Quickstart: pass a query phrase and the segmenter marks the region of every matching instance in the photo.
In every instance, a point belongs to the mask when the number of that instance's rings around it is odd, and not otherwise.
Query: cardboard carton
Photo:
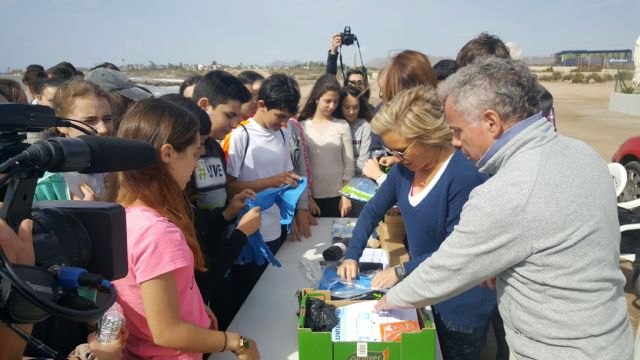
[[[378,229],[378,233],[381,244],[381,248],[385,250],[389,253],[389,266],[396,266],[402,263],[409,261],[409,257],[407,253],[403,242],[406,234],[405,231],[401,216],[391,216],[385,215],[384,221],[379,224]]]
[[[421,330],[418,332],[401,334],[400,341],[376,342],[333,342],[331,332],[313,332],[309,329],[304,327],[305,311],[305,305],[309,296],[320,298],[337,307],[348,305],[357,301],[331,301],[330,292],[326,290],[315,290],[306,288],[302,290],[302,297],[298,322],[298,347],[300,360],[357,360],[361,359],[382,360],[435,360],[436,338],[436,331],[432,320],[424,310],[418,310],[419,321]]]

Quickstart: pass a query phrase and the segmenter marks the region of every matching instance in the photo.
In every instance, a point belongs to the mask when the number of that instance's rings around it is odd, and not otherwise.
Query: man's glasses
[[[363,80],[349,80],[348,83],[359,87],[364,87],[365,84]]]
[[[383,146],[384,150],[390,155],[398,158],[402,160],[406,160],[406,154],[409,150],[416,142],[418,140],[414,140],[404,151],[397,151],[389,149],[388,148]]]

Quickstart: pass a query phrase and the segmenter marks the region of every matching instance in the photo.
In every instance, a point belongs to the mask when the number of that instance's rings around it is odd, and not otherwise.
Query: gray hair
[[[529,117],[539,111],[539,96],[540,92],[537,80],[523,63],[511,60],[490,56],[479,58],[473,63],[460,69],[438,86],[438,94],[444,100],[450,96],[457,111],[468,121],[472,123],[477,122],[483,112],[489,109],[496,111],[504,121],[519,121]]]

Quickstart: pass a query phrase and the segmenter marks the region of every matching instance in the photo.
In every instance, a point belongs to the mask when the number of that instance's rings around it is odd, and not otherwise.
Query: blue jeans
[[[458,325],[442,319],[439,313],[434,308],[433,313],[439,342],[444,360],[478,360],[486,341],[487,326],[476,328],[470,328]]]

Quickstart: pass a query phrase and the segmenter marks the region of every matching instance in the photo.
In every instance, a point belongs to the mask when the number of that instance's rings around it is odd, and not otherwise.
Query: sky
[[[399,50],[408,49],[417,50],[431,56],[455,58],[457,52],[466,42],[484,31],[497,35],[505,42],[512,41],[519,43],[525,56],[548,56],[558,51],[573,49],[601,50],[606,49],[634,49],[636,39],[640,36],[640,0],[484,0],[350,0],[262,0],[182,0],[0,0],[0,72],[34,63],[49,67],[61,61],[69,61],[80,67],[88,67],[106,61],[119,65],[137,63],[145,64],[188,63],[209,64],[213,61],[229,65],[246,64],[267,65],[277,60],[290,61],[325,61],[332,34],[341,32],[348,24],[359,40],[365,63],[377,58],[385,58]],[[356,50],[355,45],[344,49],[345,63],[350,63]]]

